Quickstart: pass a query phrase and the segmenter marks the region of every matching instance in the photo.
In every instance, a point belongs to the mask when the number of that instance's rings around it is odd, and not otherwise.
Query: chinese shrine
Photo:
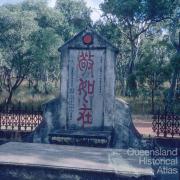
[[[35,135],[35,142],[41,141],[53,143],[91,146],[102,147],[123,147],[135,144],[138,144],[139,135],[133,125],[128,104],[122,100],[115,98],[115,69],[116,57],[118,53],[118,49],[110,43],[104,38],[93,30],[91,29],[85,29],[79,33],[59,48],[61,55],[61,63],[60,96],[52,101],[48,102],[43,105],[44,113],[44,118],[47,124]]]
[[[64,122],[64,126],[68,126],[65,128],[91,128],[102,129],[105,127],[111,127],[113,123],[109,121],[109,112],[112,112],[114,99],[115,75],[114,69],[115,63],[115,57],[117,53],[117,49],[103,39],[93,31],[86,30],[81,32],[67,43],[60,48],[62,62],[61,79],[61,97],[66,101],[62,101],[61,106],[61,123]]]

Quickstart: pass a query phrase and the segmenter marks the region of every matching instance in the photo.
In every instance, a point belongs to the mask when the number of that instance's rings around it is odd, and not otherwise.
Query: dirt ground
[[[152,129],[152,115],[132,115],[132,117],[134,124],[136,128],[139,132],[141,134],[145,136],[155,136],[155,134]]]

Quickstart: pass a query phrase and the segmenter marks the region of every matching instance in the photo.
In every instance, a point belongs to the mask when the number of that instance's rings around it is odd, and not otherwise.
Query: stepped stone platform
[[[39,180],[63,179],[64,180],[78,180],[99,179],[112,180],[119,179],[128,180],[132,179],[147,180],[152,179],[153,175],[153,171],[150,166],[140,165],[138,162],[138,157],[127,156],[127,150],[118,149],[98,148],[71,146],[55,145],[45,144],[27,143],[23,143],[9,142],[11,143],[4,144],[0,146],[0,180],[7,179],[19,179],[24,180],[28,179]]]

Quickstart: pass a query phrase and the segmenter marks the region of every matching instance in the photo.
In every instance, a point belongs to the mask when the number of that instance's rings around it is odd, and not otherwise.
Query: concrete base
[[[63,179],[69,179],[73,180],[78,179],[82,179],[86,180],[91,179],[103,179],[107,180],[112,179],[121,179],[125,180],[136,179],[142,179],[147,180],[152,178],[153,174],[153,170],[149,167],[138,163],[138,157],[128,157],[126,150],[108,149],[91,148],[87,147],[68,146],[52,145],[48,144],[22,143],[8,143],[0,146],[0,179],[19,179],[23,180],[32,179],[38,180]]]

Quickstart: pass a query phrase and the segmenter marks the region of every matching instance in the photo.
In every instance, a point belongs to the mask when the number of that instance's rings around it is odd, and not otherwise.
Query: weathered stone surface
[[[115,74],[114,70],[115,64],[115,57],[118,50],[92,30],[87,29],[81,32],[76,36],[66,43],[60,48],[61,54],[62,63],[61,78],[61,88],[60,92],[62,101],[61,102],[60,117],[60,121],[68,127],[65,128],[82,128],[86,127],[91,128],[101,128],[107,126],[111,126],[109,119],[109,114],[113,109],[114,98],[115,78]],[[86,34],[90,34],[93,39],[93,43],[88,45],[83,43],[83,38]]]
[[[87,127],[91,128],[93,127],[97,128],[103,126],[103,119],[104,87],[104,72],[105,50],[92,50],[74,49],[69,51],[69,58],[68,75],[69,79],[68,82],[67,101],[68,99],[67,108],[67,113],[68,127],[73,128],[87,128]]]
[[[44,115],[46,122],[45,128],[35,135],[35,142],[39,142],[38,139],[44,142],[48,142],[48,133],[55,133],[66,130],[82,130],[86,131],[88,130],[97,131],[107,129],[114,129],[114,147],[121,148],[130,146],[135,147],[139,146],[140,136],[136,130],[132,122],[130,110],[128,104],[120,100],[115,100],[115,62],[117,53],[117,49],[106,40],[91,29],[86,29],[66,43],[60,48],[61,54],[61,78],[60,97],[43,105]],[[85,35],[90,35],[93,40],[91,44],[87,44],[82,41]]]
[[[84,180],[91,179],[103,179],[108,180],[112,179],[127,180],[134,179],[134,178],[147,180],[151,178],[154,174],[150,166],[139,163],[139,157],[135,156],[128,156],[127,150],[107,149],[92,148],[86,147],[64,146],[51,145],[47,144],[25,143],[8,143],[0,146],[0,176],[2,180],[4,176],[5,177],[11,179],[16,179],[20,178],[21,180],[28,179],[39,179],[37,180],[46,179],[80,179]]]
[[[42,107],[44,113],[43,116],[44,120],[40,127],[37,128],[35,132],[33,142],[37,142],[49,143],[48,136],[48,134],[55,131],[60,129],[63,126],[60,123],[59,119],[60,113],[59,115],[60,104],[61,106],[60,100],[61,102],[60,98],[57,98],[52,100],[47,103],[43,104]]]
[[[115,138],[114,141],[115,141],[114,146],[117,148],[121,148],[136,147],[140,147],[141,139],[141,137],[137,130],[136,130],[132,121],[131,112],[131,111],[128,104],[126,102],[119,98],[117,98],[115,102],[114,119]]]

